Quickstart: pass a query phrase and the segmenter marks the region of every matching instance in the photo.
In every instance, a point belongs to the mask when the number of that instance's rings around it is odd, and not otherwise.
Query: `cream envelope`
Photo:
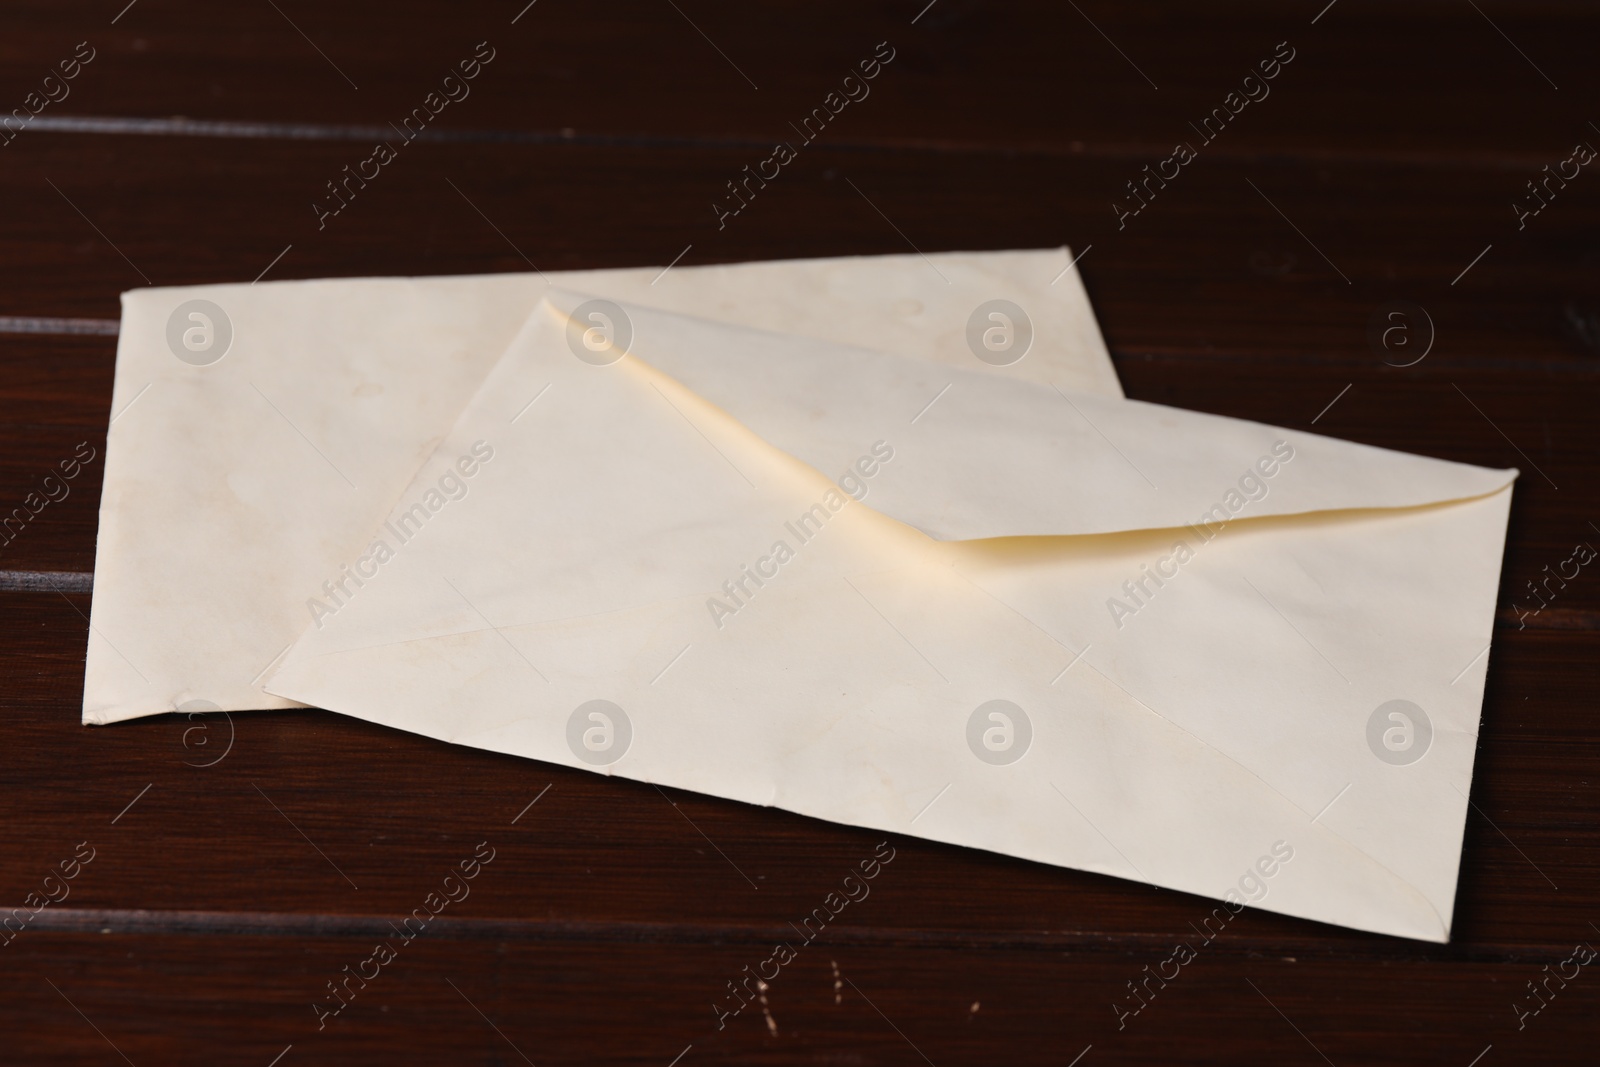
[[[270,693],[436,738],[1203,894],[1236,904],[1429,941],[1448,939],[1513,472],[1404,455],[1317,436],[632,306],[629,354],[604,367],[575,358],[573,313],[589,297],[552,290],[369,540],[303,608],[312,624],[265,684]]]
[[[306,626],[305,596],[350,560],[452,423],[550,284],[577,285],[602,296],[803,336],[865,345],[945,365],[975,365],[990,373],[1118,396],[1121,391],[1067,250],[861,257],[733,265],[423,279],[359,279],[148,289],[125,293],[106,461],[84,695],[83,721],[101,723],[166,712],[195,699],[229,710],[294,706],[261,690],[261,678]],[[998,320],[989,318],[993,301],[1009,301],[1014,311]],[[603,314],[587,321],[602,333],[613,326]]]

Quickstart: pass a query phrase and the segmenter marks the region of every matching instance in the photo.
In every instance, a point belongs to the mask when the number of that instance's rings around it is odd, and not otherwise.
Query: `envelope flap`
[[[827,475],[845,477],[874,444],[894,452],[894,476],[872,483],[870,506],[939,540],[1108,533],[1333,510],[1411,507],[1481,496],[1505,487],[1517,473],[1392,452],[1294,430],[1134,401],[1093,396],[1020,379],[974,358],[974,370],[936,366],[880,352],[753,330],[635,306],[624,306],[632,330],[627,352],[722,409],[760,437]],[[546,299],[555,312],[569,317],[588,296],[553,289]]]

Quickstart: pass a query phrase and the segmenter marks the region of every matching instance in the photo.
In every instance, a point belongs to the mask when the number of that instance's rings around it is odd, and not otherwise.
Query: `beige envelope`
[[[420,279],[357,279],[146,289],[125,294],[102,500],[83,709],[84,722],[101,723],[166,712],[196,700],[228,710],[295,706],[262,690],[260,680],[306,625],[305,598],[355,554],[470,398],[550,283],[577,285],[603,296],[804,336],[861,344],[945,365],[973,365],[985,372],[1113,395],[1121,391],[1067,250],[1054,250],[862,257],[732,265]],[[602,333],[611,327],[599,312],[590,327]]]
[[[767,333],[635,306],[624,308],[631,346],[596,360],[577,312],[591,297],[552,290],[384,519],[303,603],[309,628],[265,684],[270,693],[436,738],[1219,897],[1218,922],[1243,904],[1373,931],[1443,942],[1449,932],[1513,472],[1483,469],[808,338]]]

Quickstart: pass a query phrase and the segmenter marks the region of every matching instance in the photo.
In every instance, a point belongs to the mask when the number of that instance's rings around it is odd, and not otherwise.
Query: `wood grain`
[[[87,39],[96,57],[0,154],[0,515],[81,441],[104,452],[120,291],[148,284],[551,269],[1071,244],[1129,396],[1523,473],[1515,494],[1451,945],[1423,945],[1247,911],[1120,1029],[1129,989],[1211,910],[1201,898],[907,838],[862,903],[853,905],[722,1030],[710,1005],[882,837],[797,816],[455,747],[314,710],[77,725],[101,472],[97,461],[0,553],[0,710],[9,740],[0,763],[0,905],[15,907],[82,841],[96,858],[0,952],[0,1063],[870,1064],[1240,1062],[1493,1064],[1577,1060],[1596,1038],[1594,976],[1572,980],[1534,1017],[1526,986],[1600,934],[1600,751],[1591,714],[1600,683],[1600,580],[1584,572],[1539,616],[1522,616],[1526,583],[1600,533],[1600,450],[1593,414],[1600,392],[1600,181],[1584,170],[1521,226],[1512,205],[1580,140],[1598,144],[1592,43],[1600,18],[1587,3],[1434,2],[1183,5],[912,3],[738,5],[700,0],[598,7],[568,0],[234,5],[16,2],[0,44],[0,115]],[[496,851],[471,890],[319,1032],[312,1002],[483,841]],[[496,50],[470,90],[323,226],[311,204],[483,40]],[[896,57],[747,207],[720,227],[711,205],[883,40]],[[1189,130],[1283,40],[1296,56],[1212,143]],[[1425,308],[1434,337],[1426,359],[1371,344],[1373,316],[1401,299]],[[1127,189],[1178,140],[1199,151],[1136,215]]]
[[[316,5],[299,0],[218,8],[191,0],[141,0],[112,26],[119,3],[24,0],[14,5],[15,30],[0,47],[0,84],[17,102],[84,39],[99,53],[45,119],[121,118],[270,123],[290,127],[260,136],[327,136],[311,127],[383,126],[409,112],[484,40],[497,52],[464,99],[441,112],[439,137],[523,136],[592,143],[736,141],[767,149],[886,40],[896,55],[858,103],[846,105],[827,135],[841,144],[1134,156],[1153,163],[1286,41],[1295,55],[1259,106],[1247,105],[1217,147],[1226,152],[1428,160],[1436,166],[1520,157],[1550,163],[1584,133],[1597,80],[1585,41],[1593,12],[1581,1],[1470,5],[1440,0],[1347,0],[1278,4],[1257,0],[1204,9],[1169,1],[1131,7],[1106,2],[985,4],[975,0],[875,0],[867,4],[775,2],[759,9],[719,0],[598,7],[561,0],[470,0],[444,9],[417,0]]]
[[[292,1044],[283,1061],[382,1063],[378,1056],[468,1065],[593,1063],[663,1066],[687,1051],[680,1063],[982,1064],[1006,1061],[1064,1063],[1093,1046],[1081,1063],[1234,1062],[1247,1058],[1290,1063],[1468,1063],[1489,1045],[1506,1063],[1568,1058],[1590,1036],[1593,995],[1576,982],[1518,1031],[1513,988],[1566,954],[1505,965],[1462,959],[1445,962],[1403,960],[1381,967],[1324,953],[1259,953],[1218,938],[1121,1028],[1114,1007],[1130,982],[1171,954],[1172,945],[1099,945],[1063,952],[813,943],[769,986],[766,1018],[756,1004],[717,1029],[711,1002],[727,981],[772,950],[755,937],[713,945],[513,939],[458,930],[423,935],[319,1032],[311,1004],[330,977],[371,951],[376,929],[366,935],[42,935],[21,951],[21,965],[41,975],[13,998],[14,1011],[34,1021],[11,1047],[20,1062],[116,1063],[112,1043],[133,1063],[268,1063]]]

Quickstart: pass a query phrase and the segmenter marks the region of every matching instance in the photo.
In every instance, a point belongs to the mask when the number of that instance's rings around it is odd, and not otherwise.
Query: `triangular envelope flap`
[[[1108,533],[1333,510],[1410,507],[1481,496],[1505,487],[1517,473],[1416,456],[1237,419],[1068,391],[1008,377],[987,367],[972,371],[936,366],[888,354],[755,330],[627,305],[632,333],[628,353],[671,377],[772,444],[826,474],[846,471],[877,441],[894,450],[894,475],[873,485],[872,507],[939,540]],[[552,289],[546,301],[567,317],[589,297]]]

